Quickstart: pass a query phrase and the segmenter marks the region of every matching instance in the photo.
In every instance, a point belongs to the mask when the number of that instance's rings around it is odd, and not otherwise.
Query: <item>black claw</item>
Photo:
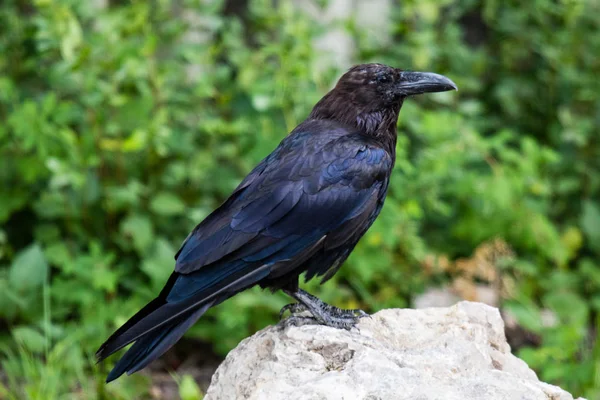
[[[280,318],[286,310],[292,310],[292,314],[299,312],[308,311],[313,315],[313,319],[318,323],[332,327],[349,330],[356,326],[360,319],[369,315],[361,309],[353,309],[347,310],[338,308],[325,303],[316,297],[298,288],[296,291],[286,291],[287,294],[296,299],[299,303],[294,303],[284,306],[280,313]]]
[[[295,303],[285,304],[280,310],[279,315],[279,320],[282,320],[284,315],[286,311],[291,310],[293,304],[297,304]]]
[[[302,317],[294,315],[293,315],[282,321],[282,324],[284,328],[286,328],[290,326],[295,326],[297,327],[305,325],[312,325],[319,324],[319,323],[315,318],[311,317]]]
[[[307,311],[307,307],[300,303],[291,303],[282,307],[279,313],[279,317],[280,321],[285,313],[285,312],[289,310],[292,315]]]

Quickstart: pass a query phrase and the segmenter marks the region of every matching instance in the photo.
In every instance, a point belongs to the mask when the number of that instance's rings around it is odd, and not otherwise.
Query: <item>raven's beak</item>
[[[435,73],[423,72],[402,71],[400,74],[400,79],[396,85],[397,94],[401,96],[407,96],[431,92],[440,92],[452,90],[459,90],[453,81],[446,77]]]

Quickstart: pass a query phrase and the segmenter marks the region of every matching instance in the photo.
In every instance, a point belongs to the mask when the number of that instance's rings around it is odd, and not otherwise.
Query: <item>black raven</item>
[[[399,112],[405,98],[412,95],[458,89],[451,80],[439,74],[405,71],[380,64],[363,64],[352,68],[340,78],[336,86],[317,103],[306,120],[298,126],[244,179],[227,200],[190,233],[175,256],[175,269],[160,294],[115,332],[96,353],[99,362],[128,344],[135,342],[108,375],[107,383],[126,372],[130,374],[140,370],[164,353],[209,309],[241,291],[256,285],[273,290],[281,289],[298,302],[284,307],[282,311],[309,311],[313,322],[349,330],[365,313],[360,310],[343,310],[326,304],[298,287],[299,276],[304,272],[306,281],[318,275],[324,282],[334,275],[379,214],[387,193],[390,175],[395,161],[396,127]],[[290,321],[297,322],[304,318],[292,316]]]

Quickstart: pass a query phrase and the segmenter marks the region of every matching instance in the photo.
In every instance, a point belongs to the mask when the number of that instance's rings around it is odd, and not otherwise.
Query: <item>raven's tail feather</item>
[[[181,338],[186,331],[209,309],[213,302],[204,305],[194,312],[158,329],[150,332],[138,339],[135,343],[116,364],[109,374],[106,380],[107,383],[116,379],[124,373],[131,374],[140,370],[159,357]]]
[[[217,286],[210,287],[193,294],[179,301],[168,302],[168,295],[176,284],[178,278],[174,273],[159,296],[148,304],[121,327],[103,343],[95,355],[99,362],[131,343],[136,342],[118,362],[107,378],[108,383],[126,372],[130,374],[138,371],[160,356],[182,337],[186,330],[195,322],[211,307],[216,305],[240,291],[252,286],[268,275],[270,271],[270,265],[263,265],[248,271],[243,271]]]

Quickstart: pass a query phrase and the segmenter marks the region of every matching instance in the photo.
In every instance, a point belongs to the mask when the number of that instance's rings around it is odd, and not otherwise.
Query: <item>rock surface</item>
[[[380,311],[369,318],[363,318],[356,329],[349,331],[314,325],[295,327],[271,326],[242,341],[227,357],[214,374],[205,400],[249,399],[324,400],[390,400],[394,399],[429,400],[511,399],[530,400],[572,400],[572,396],[558,387],[541,382],[523,361],[512,355],[504,335],[503,322],[497,309],[478,303],[462,302],[452,307],[416,310],[408,309],[392,309]]]

